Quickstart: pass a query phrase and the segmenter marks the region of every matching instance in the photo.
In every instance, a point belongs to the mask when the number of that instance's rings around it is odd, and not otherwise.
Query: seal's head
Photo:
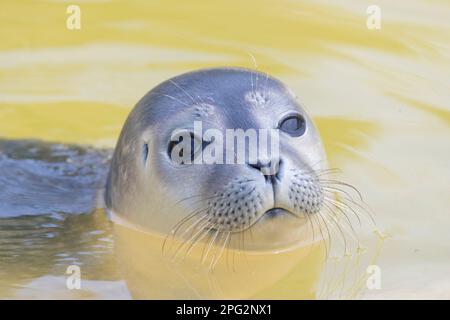
[[[248,233],[244,249],[259,250],[273,250],[290,246],[304,239],[309,219],[321,210],[325,197],[318,177],[326,165],[325,156],[319,135],[313,123],[291,92],[278,80],[256,71],[237,68],[216,68],[187,73],[164,82],[145,95],[130,114],[124,126],[114,154],[106,188],[106,203],[108,209],[131,223],[155,232],[194,241],[223,239],[230,246],[242,246],[242,235]],[[239,153],[238,133],[245,133],[244,155]],[[264,138],[261,132],[270,133]],[[230,128],[235,135],[231,139]]]

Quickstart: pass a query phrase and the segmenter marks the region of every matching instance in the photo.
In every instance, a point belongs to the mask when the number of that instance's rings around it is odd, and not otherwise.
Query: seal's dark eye
[[[281,120],[279,125],[279,129],[287,133],[292,136],[298,137],[304,134],[306,130],[306,123],[304,117],[299,114],[294,114],[296,115],[290,115]]]
[[[172,161],[179,164],[189,164],[193,163],[194,159],[199,155],[201,151],[204,147],[205,143],[195,136],[192,132],[185,131],[181,131],[173,134],[169,143],[168,148],[168,154]]]

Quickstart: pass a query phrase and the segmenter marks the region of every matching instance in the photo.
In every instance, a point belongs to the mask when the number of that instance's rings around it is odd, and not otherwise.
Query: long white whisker
[[[198,103],[197,102],[188,92],[174,81],[174,80],[171,79],[167,80],[183,92],[187,96],[191,99],[194,104]]]
[[[209,253],[219,233],[219,230],[217,229],[214,234],[214,235],[209,243],[208,248],[205,254],[202,258],[201,260],[201,264],[204,264]]]

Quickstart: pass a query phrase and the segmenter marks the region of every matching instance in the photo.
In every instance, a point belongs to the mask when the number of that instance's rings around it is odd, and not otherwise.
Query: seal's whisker
[[[320,225],[320,221],[314,216],[316,215],[305,214],[306,217],[308,221],[310,227],[312,231],[313,237],[313,238],[312,242],[315,243],[315,236],[316,238],[315,231],[314,222],[318,223],[317,224],[317,227],[319,230],[320,235],[322,240],[324,244],[325,250],[325,259],[327,259],[328,255],[328,247],[327,245],[329,240],[325,238]]]
[[[370,220],[372,224],[376,227],[376,222],[374,218],[374,214],[369,205],[368,205],[364,202],[362,203],[366,206],[364,206],[357,202],[352,199],[349,199],[344,197],[339,201],[343,204],[347,204],[349,206],[354,205],[352,206],[356,206],[359,209],[364,213],[365,213]]]
[[[194,213],[187,217],[177,224],[176,228],[172,229],[174,231],[171,231],[172,237],[172,241],[176,237],[183,239],[189,231],[193,228],[198,224],[200,219],[205,219],[208,215],[207,213],[202,215],[201,217],[197,217],[197,220],[193,221],[191,224],[187,225],[181,235],[176,234],[181,230],[181,229],[188,221],[202,213],[203,213],[208,210],[208,208],[204,208],[196,211]]]
[[[186,222],[196,216],[202,210],[195,210],[191,213],[189,214],[184,218],[180,220],[182,221],[177,222],[170,230],[165,237],[165,238],[162,245],[162,255],[164,255],[167,242],[170,236],[172,236],[172,240],[174,240],[179,228]],[[205,210],[204,208],[203,211]]]
[[[254,88],[253,83],[253,70],[250,70],[250,74],[251,86],[252,94],[255,94],[257,89],[258,88]],[[256,59],[255,58],[252,53],[248,52],[247,53],[251,58],[256,69],[257,69]]]
[[[312,219],[309,214],[305,214],[305,215],[307,219],[312,232],[313,238],[313,242],[315,242],[315,233],[314,226],[312,222]]]
[[[331,237],[328,228],[326,228],[328,233],[328,237],[329,238],[325,239],[325,235],[323,233],[321,225],[321,221],[319,219],[320,215],[312,215],[312,216],[317,223],[319,231],[321,235],[322,239],[324,243],[325,249],[325,258],[328,259],[331,248]],[[323,222],[324,224],[326,223],[324,222]]]
[[[250,219],[248,222],[248,226],[244,232],[248,230],[248,231],[250,235],[250,240],[253,241],[253,232],[251,227],[252,225]]]
[[[176,83],[173,79],[171,79],[167,80],[183,92],[186,96],[190,98],[194,104],[195,104],[199,103],[186,91],[188,90],[186,90]]]
[[[340,173],[342,173],[342,170],[338,168],[330,168],[328,169],[318,170],[314,172],[317,177],[320,177],[324,175],[330,175]]]
[[[337,193],[338,198],[331,198],[335,201],[338,202],[342,202],[341,198],[339,197],[346,198],[341,193],[346,191],[343,191],[337,188],[330,187],[326,187],[322,186],[323,187],[325,196],[329,195],[333,197],[335,197]],[[352,213],[356,218],[360,227],[362,226],[362,221],[361,223],[360,215],[352,211],[351,210]],[[328,201],[334,206],[342,210],[342,213],[344,213],[344,211],[334,203],[331,203],[331,201]]]
[[[225,242],[224,241],[222,245],[223,238],[226,238],[227,234],[226,232],[222,232],[219,230],[217,230],[218,232],[217,244],[215,248],[214,253],[212,257],[211,262],[209,266],[209,271],[212,273],[214,270],[213,266],[215,265],[215,262],[219,260],[222,253],[221,253]]]
[[[342,228],[346,229],[347,232],[349,236],[353,238],[358,244],[358,247],[360,242],[356,232],[353,227],[353,226],[347,216],[343,213],[344,217],[345,217],[350,230],[347,230],[346,226],[344,224],[340,225]],[[336,213],[330,206],[326,205],[326,207],[329,211],[330,214],[329,215],[332,219],[338,223],[337,215]],[[337,209],[339,209],[343,212],[341,209],[337,207]]]
[[[201,198],[192,202],[191,205],[193,205],[197,204],[201,202],[204,202],[208,200],[216,199],[220,197],[220,195],[211,195],[213,196],[203,197]],[[175,205],[179,205],[180,203],[194,198],[195,197],[201,197],[201,195],[197,196],[193,196],[185,198],[177,202]]]
[[[343,234],[342,235],[344,240],[344,238],[346,233],[356,244],[356,248],[360,248],[360,241],[358,236],[350,222],[348,224],[350,226],[350,230],[346,225],[346,224],[339,224],[339,220],[338,220],[336,212],[330,208],[329,209],[329,215],[332,220],[335,221],[335,224],[339,225],[343,230],[340,231],[345,231],[345,234]],[[346,250],[345,249],[345,254],[349,254],[350,253]]]
[[[338,206],[340,206],[348,209],[356,216],[360,216],[360,214],[351,205],[355,206],[362,211],[362,213],[366,214],[372,223],[376,226],[375,220],[374,219],[371,213],[365,208],[356,202],[353,201],[344,197],[343,197],[336,200],[334,199],[328,198],[328,201],[331,201]]]
[[[215,270],[212,267],[220,251],[220,250],[222,239],[225,234],[225,233],[220,230],[221,229],[217,229],[216,232],[217,235],[211,246],[210,253],[211,251],[211,258],[208,267],[208,272],[211,273]],[[208,263],[209,259],[205,259],[205,264]]]
[[[321,180],[320,182],[322,187],[322,188],[335,191],[337,193],[342,197],[356,204],[358,203],[353,199],[353,198],[352,194],[345,189],[344,190],[345,185],[341,184],[334,183]],[[359,201],[368,207],[368,206],[364,201],[358,200]],[[368,210],[365,208],[361,206],[363,205],[359,204],[357,204],[362,207],[360,208],[366,210]]]
[[[166,236],[163,243],[162,248],[163,255],[165,249],[166,243],[170,235],[172,235],[172,240],[174,240],[178,231],[182,226],[184,224],[197,215],[207,210],[209,208],[205,208],[201,209],[197,209],[190,213],[184,218],[182,219],[173,226],[170,231]]]
[[[232,237],[233,235],[235,239],[235,248],[232,249],[232,254],[233,252],[232,259],[232,269],[235,274],[237,272],[236,265],[236,254],[241,255],[242,251],[241,249],[242,247],[242,233],[244,232],[238,232],[236,233],[232,233]]]
[[[327,211],[322,211],[320,215],[322,219],[324,224],[328,227],[329,227],[329,232],[330,240],[334,232],[335,233],[339,234],[341,237],[341,231],[337,230],[337,229],[332,220],[329,218],[328,213]],[[345,240],[345,236],[343,239]],[[331,252],[331,247],[330,250]],[[344,243],[345,245],[345,242]]]
[[[329,204],[333,207],[330,208],[333,208],[339,211],[345,218],[347,222],[351,228],[354,234],[356,235],[356,231],[354,228],[352,223],[351,222],[350,218],[345,211],[340,207],[335,204],[330,202]],[[358,215],[353,215],[357,218],[359,226],[360,227],[362,226],[361,221]]]
[[[213,238],[211,236],[211,231],[215,230],[213,225],[211,224],[207,224],[201,227],[201,236],[198,240],[197,243],[200,243],[201,240],[203,243],[202,254],[201,252],[200,261],[204,260],[203,259],[204,253],[206,248],[208,244],[208,240],[207,239],[203,240],[205,237]]]
[[[343,231],[341,227],[332,216],[331,216],[325,212],[323,212],[327,215],[321,215],[324,220],[329,221],[330,218],[331,220],[330,227],[331,227],[335,230],[337,229],[343,241],[344,247],[344,253],[345,255],[348,251],[348,247],[347,240]]]
[[[253,61],[255,71],[256,70],[258,70],[258,65],[256,59],[254,55],[250,53],[251,57]],[[255,72],[255,92],[258,91],[258,74],[259,73]],[[254,73],[252,70],[251,73]]]
[[[214,270],[215,267],[221,257],[222,257],[225,247],[226,245],[227,247],[231,232],[224,232],[224,234],[226,234],[224,242],[223,240],[223,245],[222,245],[218,256],[214,263],[211,265],[211,269]]]
[[[328,250],[325,243],[326,255],[326,257],[327,259],[331,251],[331,233],[327,223],[321,213],[318,214],[313,216],[313,217],[316,216],[318,221],[319,229],[322,236],[323,238],[322,228],[320,227],[321,225],[319,218],[322,220],[322,223],[327,231],[328,239],[326,243],[328,243]]]
[[[213,226],[211,226],[206,228],[205,227],[206,233],[206,234],[209,238],[209,241],[208,241],[205,239],[202,250],[202,253],[200,258],[200,262],[203,261],[203,256],[204,258],[205,251],[208,245],[212,238],[211,231],[215,230]]]
[[[196,220],[189,228],[192,229],[192,227],[197,226],[195,225],[201,224],[201,226],[197,232],[188,239],[187,240],[183,240],[182,242],[178,247],[174,254],[174,258],[172,259],[175,259],[178,254],[183,247],[187,244],[191,243],[191,242],[197,235],[197,234],[203,230],[205,229],[203,228],[209,224],[209,220],[206,218],[209,216],[205,215],[204,216]],[[185,230],[183,233],[183,237],[188,231],[190,230]]]
[[[335,179],[319,179],[320,183],[323,189],[332,189],[338,192],[343,198],[348,206],[351,204],[357,207],[362,210],[364,214],[368,216],[374,226],[376,226],[376,221],[375,223],[374,215],[369,205],[364,201],[360,191],[352,185]],[[352,195],[343,188],[348,188],[353,191],[357,194],[359,199],[358,202],[354,200]],[[344,204],[344,201],[340,199],[340,202]]]
[[[249,266],[248,258],[246,253],[245,246],[245,232],[240,232],[242,240],[241,254],[242,254],[244,259],[247,266]]]
[[[222,288],[221,288],[217,279],[209,272],[205,276],[208,281],[208,285],[210,289],[213,293],[213,297],[215,298],[224,296],[223,292]]]
[[[360,199],[360,201],[364,202],[361,192],[355,187],[352,185],[348,183],[343,182],[338,180],[328,179],[321,179],[320,182],[323,183],[327,183],[331,184],[344,186],[349,188],[356,192],[358,195]]]
[[[252,53],[248,52],[248,54],[251,58],[253,63],[253,65],[256,71],[257,69],[258,71],[258,67],[257,62],[255,57]]]
[[[187,257],[195,246],[197,244],[207,235],[208,235],[210,229],[204,227],[199,230],[203,231],[204,232],[199,232],[197,237],[192,241],[187,249],[182,261]],[[208,227],[208,225],[205,226]]]
[[[345,196],[349,199],[353,201],[354,201],[352,195],[348,192],[345,190],[329,184],[324,184],[323,183],[322,188],[326,190],[331,190],[330,193],[336,192],[334,193],[339,193],[340,196]]]
[[[211,221],[208,214],[204,214],[203,216],[199,218],[188,226],[187,227],[180,236],[181,239],[184,239],[186,235],[190,232],[190,236],[192,236],[195,231],[195,230],[199,225],[202,220],[206,220],[203,222],[211,223]]]
[[[195,246],[202,241],[212,228],[210,225],[209,221],[204,221],[201,226],[199,226],[189,239],[187,239],[181,244],[177,250],[177,251],[173,258],[173,261],[175,261],[177,256],[178,256],[184,249],[185,253],[183,257],[180,261],[181,262],[185,260]]]
[[[163,96],[178,102],[183,105],[187,107],[190,107],[190,105],[182,101],[175,97],[168,94],[161,93],[157,92],[151,92],[148,94],[157,95]]]
[[[226,251],[226,267],[228,272],[230,268],[229,267],[229,256],[230,246],[232,235],[233,234],[229,233],[228,241]]]
[[[326,203],[324,203],[325,210],[326,208],[330,214],[329,214],[334,220],[338,221],[337,215],[335,211],[334,211],[332,207],[331,207]],[[352,233],[356,235],[355,231],[352,224],[347,215],[343,214],[344,217],[346,222],[349,226],[352,232]]]
[[[269,76],[267,72],[265,72],[266,76],[265,80],[264,95],[265,96],[267,96],[268,91],[267,86]]]
[[[302,169],[305,168],[312,170],[314,172],[319,170],[321,169],[315,169],[315,167],[323,163],[327,164],[327,159],[321,159],[317,161],[311,165],[309,167],[305,165],[305,166],[302,167]]]
[[[241,233],[242,244],[242,248],[241,246],[242,250],[243,256],[245,259],[247,265],[248,265],[248,261],[247,257],[245,253],[245,234],[247,233],[243,232],[239,232]]]
[[[217,197],[217,195],[215,195],[207,196],[205,199],[204,195],[200,194],[196,195],[194,195],[183,198],[175,203],[175,205],[177,205],[185,201],[189,200],[193,198],[200,198],[201,196],[201,199],[197,201],[207,200],[211,199],[215,197]]]
[[[208,209],[206,208],[196,208],[190,212],[183,218],[178,221],[171,229],[170,231],[171,233],[175,233],[177,228],[182,224],[194,217],[200,211],[204,211]]]
[[[209,265],[207,267],[208,272],[211,273],[213,272],[212,265],[214,262],[217,256],[219,250],[219,246],[221,242],[223,235],[223,233],[218,229],[216,229],[215,232],[216,236],[211,246],[211,250],[210,248],[211,256],[210,254],[211,259],[206,259],[205,257],[205,264]]]
[[[204,255],[202,252],[201,263],[202,264],[204,264],[208,256],[210,251],[214,244],[219,233],[219,231],[220,230],[216,229],[208,244],[207,248],[206,253],[204,251]],[[212,228],[209,230],[213,230]]]
[[[235,257],[236,251],[234,248],[232,251],[232,270],[235,274],[236,271],[235,266]]]

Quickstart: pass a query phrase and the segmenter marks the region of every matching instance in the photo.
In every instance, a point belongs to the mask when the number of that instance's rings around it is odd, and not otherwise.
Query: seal
[[[319,134],[314,124],[294,95],[282,82],[262,72],[240,68],[213,68],[186,73],[163,82],[147,93],[137,104],[127,118],[115,149],[106,185],[105,202],[109,213],[114,217],[138,227],[168,237],[180,239],[186,243],[205,242],[212,246],[268,251],[279,250],[294,246],[305,239],[305,231],[309,219],[320,212],[324,202],[324,192],[319,179],[320,173],[327,169],[326,157]],[[205,131],[209,129],[225,134],[225,130],[276,130],[278,137],[277,149],[246,156],[243,162],[221,163],[217,161],[212,163],[179,161],[176,156],[181,155],[186,159],[197,159],[200,152],[209,153],[208,147],[212,141],[222,140],[207,134],[199,136],[194,127],[199,121]],[[179,149],[182,139],[174,139],[174,132],[185,132],[194,142],[190,151]],[[230,144],[216,143],[213,154],[227,154]],[[248,143],[245,147],[246,154],[251,151]],[[243,243],[243,235],[248,235],[247,240]],[[258,136],[258,149],[261,145]]]

